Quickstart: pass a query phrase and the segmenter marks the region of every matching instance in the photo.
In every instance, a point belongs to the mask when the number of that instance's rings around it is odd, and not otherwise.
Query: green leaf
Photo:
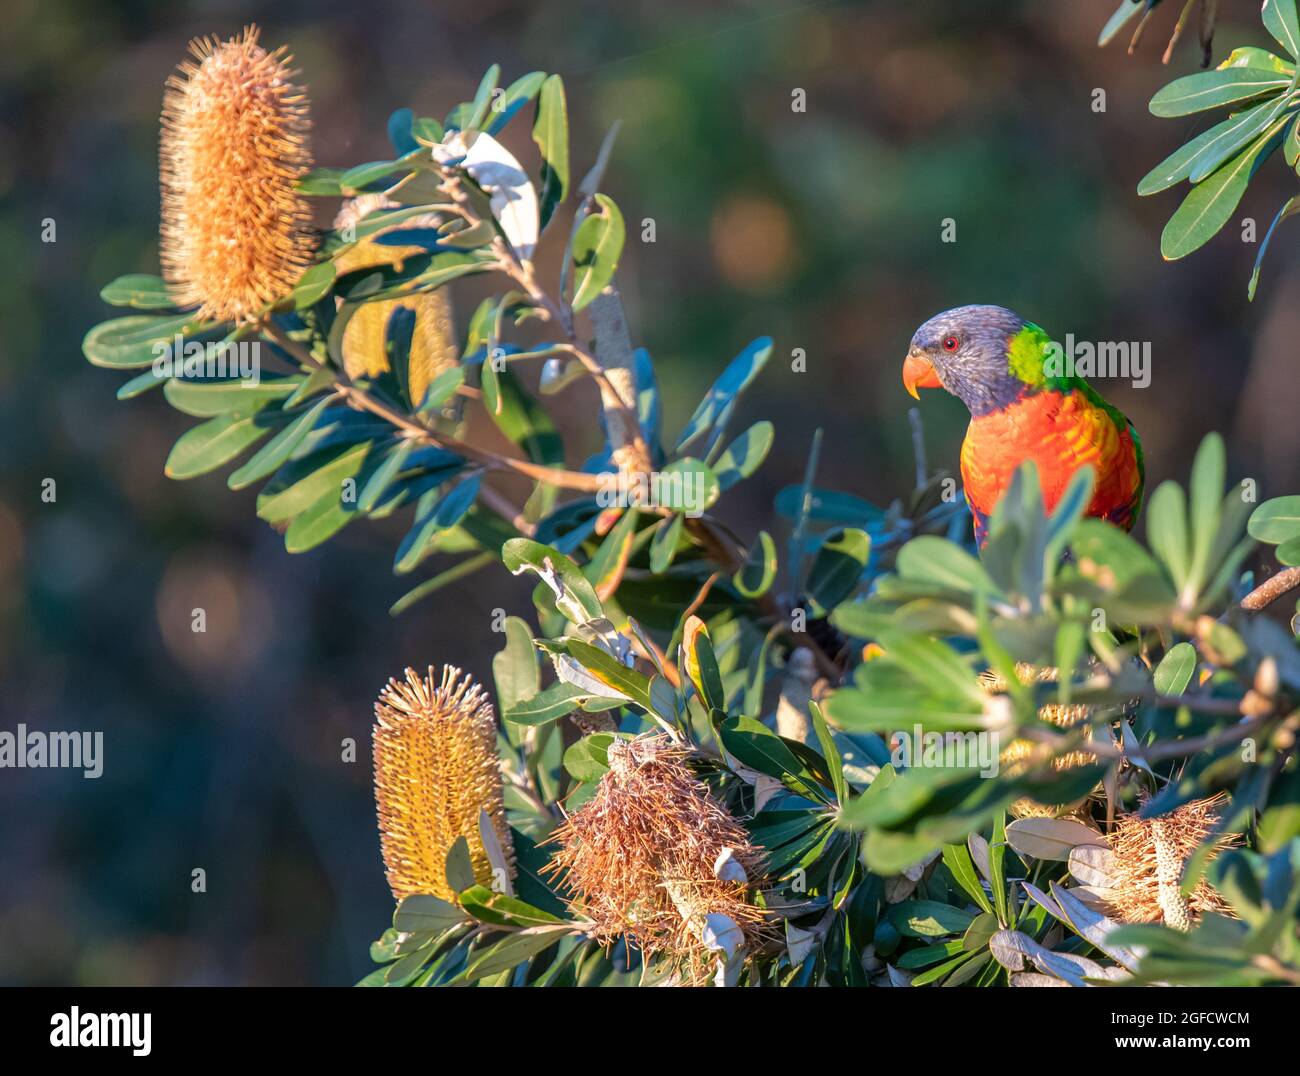
[[[858,585],[870,557],[871,539],[866,532],[852,528],[846,528],[831,535],[822,544],[813,562],[806,585],[806,591],[813,605],[814,616],[824,616],[848,597]]]
[[[894,927],[902,934],[912,937],[937,937],[949,934],[964,933],[976,917],[969,912],[932,900],[910,900],[891,907],[888,918]]]
[[[587,215],[575,231],[572,247],[573,261],[575,269],[572,309],[576,312],[587,306],[611,281],[617,268],[625,240],[625,228],[622,215],[614,201],[604,194],[596,194],[594,199],[601,210]]]
[[[441,372],[428,384],[424,398],[418,405],[419,412],[426,413],[442,407],[462,386],[465,378],[464,366],[457,365]]]
[[[322,544],[337,533],[358,515],[342,503],[342,490],[337,488],[328,491],[294,518],[285,533],[285,551],[294,554],[306,552]]]
[[[176,305],[170,296],[165,282],[160,277],[143,274],[130,274],[120,276],[102,289],[100,293],[102,299],[112,305],[147,310],[172,310]]]
[[[1288,540],[1277,547],[1275,554],[1282,565],[1293,567],[1300,566],[1300,536]]]
[[[393,928],[403,933],[430,932],[440,932],[465,920],[465,915],[457,905],[429,894],[415,894],[403,898],[397,907],[393,919]]]
[[[537,96],[547,76],[545,72],[535,71],[524,75],[514,81],[503,93],[494,95],[492,106],[494,117],[487,129],[489,134],[496,136],[522,107]]]
[[[808,705],[810,718],[823,756],[830,774],[837,802],[842,805],[849,801],[849,789],[844,775],[842,758],[830,732],[819,704],[815,701],[810,700]]]
[[[1154,167],[1138,184],[1137,193],[1141,196],[1148,196],[1167,189],[1184,180],[1188,179],[1192,165],[1202,150],[1226,133],[1240,130],[1242,117],[1263,115],[1273,107],[1271,101],[1253,107],[1241,115],[1231,117],[1208,129],[1181,147]]]
[[[995,818],[992,832],[988,847],[989,879],[997,916],[1000,923],[1009,928],[1015,926],[1017,918],[1009,901],[1005,868],[1005,858],[1007,846],[1005,833],[1006,823],[1006,811],[999,811]]]
[[[727,367],[698,406],[676,444],[675,451],[680,452],[709,430],[724,426],[733,412],[738,398],[759,373],[770,357],[773,345],[771,337],[761,337],[749,344]]]
[[[775,433],[773,423],[762,419],[734,439],[712,466],[722,491],[753,474],[767,457],[774,440]]]
[[[307,309],[326,297],[335,283],[337,271],[332,261],[325,261],[309,268],[298,281],[291,294],[294,309],[299,311]]]
[[[505,647],[493,657],[492,667],[498,706],[504,713],[537,696],[540,690],[540,673],[532,635],[526,622],[516,616],[509,616],[504,622]]]
[[[954,542],[934,535],[922,535],[906,543],[897,553],[896,566],[900,577],[908,580],[932,583],[964,593],[988,592],[996,594],[997,588],[979,560]]]
[[[1140,12],[1148,9],[1144,0],[1120,0],[1119,6],[1106,22],[1100,33],[1098,41],[1098,46],[1105,46],[1117,36],[1124,26]]]
[[[778,559],[775,541],[766,531],[760,531],[755,544],[751,547],[745,564],[732,577],[733,584],[742,596],[752,599],[760,597],[770,589],[776,577],[778,566]]]
[[[491,105],[494,92],[498,86],[500,74],[500,68],[498,64],[492,64],[485,73],[476,92],[468,118],[463,129],[470,130],[476,130],[480,129]]]
[[[90,329],[83,340],[83,352],[88,361],[97,366],[118,369],[141,368],[154,365],[157,360],[171,358],[176,337],[180,336],[185,341],[213,341],[224,327],[215,323],[197,323],[192,313],[166,316],[134,315],[107,320]]]
[[[542,725],[558,719],[578,709],[580,700],[589,696],[573,685],[563,682],[557,682],[526,701],[507,707],[503,705],[503,719],[522,725]]]
[[[727,718],[718,727],[719,736],[725,749],[741,763],[753,770],[784,781],[802,793],[824,802],[825,797],[818,789],[812,776],[783,739],[756,719],[741,715]]]
[[[266,423],[258,424],[256,415],[248,416],[230,414],[219,416],[190,429],[179,438],[170,451],[164,469],[166,476],[179,480],[189,479],[211,472],[234,459],[270,432],[270,427]]]
[[[343,192],[339,181],[343,171],[336,168],[316,167],[299,179],[296,186],[299,192],[308,196],[331,197],[341,197]]]
[[[429,491],[421,497],[413,525],[399,546],[395,559],[395,573],[404,574],[414,569],[431,550],[439,534],[457,525],[473,505],[481,483],[481,473],[474,473],[461,481],[448,492],[440,495],[436,489]]]
[[[571,637],[567,643],[567,653],[601,684],[613,689],[608,696],[625,695],[645,710],[651,711],[655,709],[650,696],[650,679],[639,672],[626,666],[620,661],[596,646]]]
[[[288,466],[270,482],[257,497],[257,516],[274,526],[287,522],[321,500],[327,494],[332,494],[336,500],[340,498],[344,481],[357,476],[363,468],[371,446],[368,442],[346,448],[326,457],[312,457]]]
[[[1247,528],[1249,535],[1258,541],[1268,544],[1277,545],[1300,537],[1300,494],[1269,499],[1258,506],[1251,515]]]
[[[1164,87],[1152,97],[1149,107],[1153,115],[1166,118],[1183,116],[1286,90],[1290,80],[1271,70],[1235,67],[1227,69],[1202,72],[1180,78]]]
[[[1189,572],[1189,582],[1198,592],[1204,585],[1211,566],[1211,557],[1220,527],[1220,506],[1223,499],[1226,476],[1226,454],[1222,437],[1216,433],[1210,433],[1202,440],[1194,459],[1189,488],[1190,496],[1190,531],[1192,550]]]
[[[684,527],[684,514],[675,513],[663,519],[656,527],[651,542],[649,554],[650,570],[656,575],[661,574],[670,567],[675,557]]]
[[[706,625],[697,615],[688,616],[682,631],[681,652],[682,661],[687,677],[695,687],[702,704],[712,710],[726,711],[726,693]]]
[[[384,457],[383,461],[372,473],[358,494],[357,509],[362,512],[369,512],[375,508],[392,485],[401,471],[406,460],[416,446],[415,439],[406,438],[399,441]]]
[[[994,908],[983,888],[970,853],[964,845],[956,844],[944,845],[942,858],[954,878],[966,893],[987,913],[993,913]]]
[[[1295,0],[1264,0],[1261,13],[1264,26],[1293,59],[1300,56],[1300,21],[1298,21]]]
[[[1235,118],[1212,138],[1206,142],[1188,163],[1187,177],[1192,184],[1198,184],[1254,139],[1288,107],[1287,97],[1261,104]]]
[[[339,178],[339,188],[344,195],[355,195],[399,172],[404,173],[410,172],[422,162],[416,159],[424,157],[423,149],[417,149],[395,160],[386,160],[363,163],[346,170]],[[385,182],[385,187],[392,184]]]
[[[300,375],[256,382],[241,380],[219,381],[189,381],[173,378],[164,384],[164,395],[170,405],[180,412],[196,417],[212,417],[224,414],[250,415],[277,400],[284,399],[296,391],[304,381]]]
[[[1244,67],[1276,71],[1289,77],[1294,75],[1295,71],[1294,65],[1286,62],[1283,58],[1267,50],[1251,46],[1234,48],[1227,58],[1217,66],[1221,69],[1236,67]]]
[[[577,624],[603,616],[602,606],[590,582],[571,559],[552,547],[526,538],[516,538],[508,541],[502,546],[502,560],[508,570],[515,576],[528,569],[546,578],[554,573],[571,601],[557,605],[567,618]]]
[[[569,138],[566,103],[563,82],[559,75],[550,75],[543,83],[540,89],[532,135],[543,161],[538,194],[539,199],[541,228],[545,228],[556,208],[567,196],[569,184]]]
[[[1288,120],[1284,118],[1276,121],[1252,144],[1191,191],[1167,223],[1161,236],[1161,254],[1167,260],[1176,260],[1187,255],[1206,243],[1227,223],[1240,201],[1262,154],[1271,144],[1275,135]]]
[[[1167,651],[1154,671],[1153,680],[1155,689],[1160,695],[1174,696],[1182,694],[1190,683],[1197,664],[1197,655],[1194,647],[1189,642],[1181,642],[1176,644]]]
[[[942,692],[948,697],[976,707],[981,713],[987,698],[966,660],[943,642],[917,634],[898,632],[884,632],[878,637],[885,653],[877,660],[902,667],[919,683],[931,690]]]
[[[566,750],[563,757],[563,765],[574,780],[581,783],[598,781],[609,770],[608,749],[616,739],[629,738],[612,732],[598,732],[581,738]]]
[[[476,885],[471,855],[466,837],[461,835],[456,837],[446,855],[445,862],[445,872],[448,885],[457,893]]]
[[[325,397],[282,429],[243,465],[228,477],[227,483],[230,490],[239,490],[271,475],[287,460],[316,422],[322,412],[331,401],[329,397]]]
[[[1281,222],[1300,212],[1300,194],[1288,199],[1278,211],[1260,244],[1248,286],[1248,300],[1253,301],[1258,286],[1263,260],[1276,230]],[[1287,141],[1288,164],[1294,167],[1300,162],[1300,121],[1292,124]]]
[[[468,557],[442,572],[411,589],[390,607],[389,612],[390,616],[398,616],[412,605],[451,584],[457,582],[497,561],[496,556],[490,552],[484,552],[477,555]]]
[[[1159,486],[1151,497],[1147,507],[1147,521],[1148,541],[1152,550],[1166,566],[1176,584],[1181,588],[1186,584],[1190,571],[1186,501],[1183,489],[1176,482],[1166,481]]]
[[[707,465],[694,457],[686,456],[674,460],[659,471],[650,485],[655,507],[684,512],[694,517],[700,516],[717,501],[720,491],[720,485],[714,471]]]
[[[472,981],[508,970],[528,960],[549,948],[571,931],[572,927],[555,925],[529,928],[506,935],[503,940],[481,950],[468,963],[463,974],[465,979]]]

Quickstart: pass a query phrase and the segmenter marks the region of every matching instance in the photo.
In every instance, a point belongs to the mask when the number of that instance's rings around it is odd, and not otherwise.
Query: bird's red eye
[[[950,352],[957,350],[959,346],[959,339],[955,336],[948,336],[943,339],[942,344],[943,349]]]

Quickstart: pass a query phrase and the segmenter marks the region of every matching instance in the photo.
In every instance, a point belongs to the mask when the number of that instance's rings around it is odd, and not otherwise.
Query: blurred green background
[[[634,2],[121,2],[10,0],[0,27],[0,242],[5,252],[0,308],[0,727],[104,730],[105,775],[0,769],[0,983],[350,983],[370,969],[366,949],[392,912],[379,857],[369,780],[369,712],[378,687],[407,664],[454,662],[489,677],[494,608],[528,614],[531,584],[489,570],[391,620],[385,610],[412,582],[389,574],[403,520],[349,529],[321,550],[294,558],[254,515],[252,491],[231,495],[219,474],[179,484],[161,474],[168,447],[188,423],[157,395],[116,403],[117,376],[84,363],[80,337],[109,313],[97,291],[121,272],[157,272],[157,120],[163,82],[193,37],[262,22],[264,43],[291,45],[312,98],[317,162],[345,166],[388,155],[384,121],[397,106],[441,117],[495,60],[508,80],[533,68],[562,73],[568,87],[575,169],[581,175],[613,120],[624,121],[606,184],[630,224],[621,278],[635,335],[656,357],[673,433],[721,366],[754,335],[773,334],[778,351],[736,421],[774,420],[778,445],[762,471],[723,501],[723,515],[743,536],[773,525],[771,496],[799,476],[814,427],[826,427],[820,482],[885,502],[909,489],[914,468],[899,366],[913,328],[938,309],[974,301],[1009,304],[1059,337],[1152,342],[1151,387],[1100,386],[1137,423],[1146,447],[1150,483],[1185,474],[1194,445],[1212,428],[1227,435],[1233,473],[1257,477],[1262,498],[1300,489],[1299,238],[1284,232],[1270,253],[1258,301],[1244,300],[1255,249],[1234,225],[1184,263],[1161,263],[1157,236],[1178,195],[1138,200],[1136,180],[1198,129],[1196,120],[1158,121],[1145,111],[1151,93],[1199,59],[1187,40],[1166,69],[1158,61],[1175,12],[1162,10],[1137,57],[1094,42],[1115,1],[958,3]],[[922,402],[931,465],[954,467],[966,419],[957,401],[931,392]],[[557,402],[573,464],[597,447],[591,385],[577,385]],[[1255,179],[1241,210],[1263,229],[1297,182],[1276,160]],[[1266,44],[1254,0],[1227,0],[1222,7],[1215,60],[1237,44]],[[531,163],[526,124],[514,124],[508,144]],[[479,295],[470,285],[455,293],[462,322]],[[558,259],[554,235],[539,255],[545,277]],[[207,633],[188,630],[193,608],[207,609]],[[207,893],[191,893],[191,870],[207,871]],[[942,219],[956,220],[957,243],[940,242]],[[344,737],[358,740],[357,762],[340,760]],[[807,373],[790,371],[793,349],[805,350]],[[41,502],[43,479],[56,479],[57,501]],[[791,110],[794,90],[806,90],[806,112]],[[1093,111],[1094,89],[1106,90],[1106,112]],[[45,220],[55,221],[56,242],[40,241]],[[651,218],[656,241],[637,241]]]

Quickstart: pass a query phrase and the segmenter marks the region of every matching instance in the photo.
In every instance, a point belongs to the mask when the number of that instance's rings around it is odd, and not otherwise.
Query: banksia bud
[[[1001,753],[999,760],[1005,774],[1014,776],[1025,771],[1036,761],[1036,757],[1044,748],[1027,740],[1013,740]],[[1038,708],[1038,719],[1064,729],[1070,729],[1088,719],[1091,708],[1085,705],[1048,704]],[[1043,804],[1029,797],[1022,797],[1011,804],[1008,811],[1017,817],[1049,817],[1069,814],[1079,809],[1087,800],[1059,806]],[[1021,683],[1056,683],[1060,672],[1054,667],[1039,667],[1021,662],[1016,667],[1016,674]],[[1059,771],[1087,765],[1095,761],[1093,756],[1083,751],[1073,751],[1052,759],[1052,768]],[[980,687],[989,695],[1004,694],[1009,684],[999,675],[991,670],[980,675]]]
[[[424,678],[408,667],[404,682],[390,680],[376,704],[373,736],[376,798],[383,856],[392,893],[397,901],[415,892],[451,899],[456,895],[446,878],[446,856],[458,838],[466,838],[476,881],[499,890],[504,879],[493,876],[502,869],[514,876],[513,848],[505,816],[492,704],[481,687],[454,667],[446,666],[438,683],[433,667]],[[480,815],[486,813],[505,862],[486,846],[480,830]]]
[[[231,40],[197,39],[190,44],[195,61],[185,61],[167,83],[163,101],[160,173],[162,195],[161,264],[176,303],[197,306],[200,318],[248,322],[267,304],[289,293],[314,257],[308,203],[294,186],[312,164],[305,138],[310,125],[306,95],[294,83],[285,49],[268,52],[257,44],[259,29],[252,25]]]
[[[1112,853],[1108,868],[1110,880],[1108,911],[1114,918],[1127,923],[1163,922],[1176,929],[1188,930],[1195,916],[1207,911],[1231,915],[1229,906],[1203,876],[1187,898],[1181,894],[1182,875],[1189,857],[1210,835],[1219,822],[1226,797],[1218,796],[1185,804],[1160,818],[1144,819],[1135,814],[1122,817],[1108,838]],[[1217,839],[1213,855],[1237,842],[1239,837],[1229,834]]]
[[[663,955],[683,982],[701,983],[741,949],[752,947],[764,933],[764,912],[746,899],[761,870],[761,858],[741,825],[709,795],[708,790],[685,765],[686,749],[671,744],[666,737],[658,736],[616,741],[608,748],[610,770],[603,776],[593,796],[556,831],[553,839],[562,846],[546,869],[560,876],[577,896],[574,908],[593,923],[593,935],[608,946],[623,935],[633,940],[648,956]]]
[[[459,357],[451,305],[444,288],[400,298],[367,302],[360,306],[343,329],[342,352],[345,370],[350,377],[375,377],[390,369],[387,347],[387,324],[393,312],[402,307],[413,312],[416,317],[410,348],[407,376],[412,400],[418,408],[433,378],[458,363]],[[334,259],[339,274],[366,267],[392,265],[400,270],[406,258],[427,253],[423,247],[392,245],[375,241],[382,231],[364,238]],[[380,194],[364,194],[343,204],[333,224],[337,230],[353,226],[374,210],[397,205]],[[403,227],[437,227],[441,222],[440,217],[420,217],[403,222]]]

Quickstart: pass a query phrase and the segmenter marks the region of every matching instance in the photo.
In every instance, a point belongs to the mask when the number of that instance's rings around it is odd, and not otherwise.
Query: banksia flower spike
[[[608,753],[610,767],[591,799],[558,828],[553,839],[562,846],[546,869],[563,878],[577,897],[574,908],[594,924],[592,935],[609,946],[622,936],[632,939],[648,956],[663,955],[682,982],[704,983],[741,950],[751,948],[764,934],[764,913],[746,899],[761,873],[761,858],[741,825],[714,800],[684,762],[688,751],[660,735],[612,743]]]
[[[162,197],[161,258],[163,272],[178,305],[197,305],[200,318],[248,322],[268,304],[288,294],[312,261],[314,250],[308,203],[294,186],[312,164],[306,138],[310,124],[305,93],[295,85],[284,48],[268,52],[257,43],[260,30],[254,25],[228,41],[197,39],[191,43],[192,61],[187,60],[167,82],[163,102],[160,171]]]
[[[1027,740],[1013,740],[1001,753],[999,761],[1004,773],[1012,777],[1023,772],[1036,761],[1043,748]],[[1063,729],[1069,729],[1085,721],[1091,712],[1090,707],[1080,704],[1064,705],[1052,703],[1039,707],[1037,714],[1039,719]],[[1029,797],[1021,797],[1010,805],[1009,810],[1015,817],[1049,817],[1070,814],[1082,807],[1086,800],[1060,806],[1045,805]],[[1021,683],[1056,683],[1060,672],[1052,666],[1039,667],[1021,662],[1016,667],[1016,674]],[[1052,768],[1059,771],[1090,764],[1095,758],[1086,752],[1074,751],[1052,759]],[[989,695],[1006,693],[1009,684],[999,675],[990,669],[979,677],[981,688]]]
[[[390,364],[387,348],[387,322],[397,309],[409,309],[416,317],[410,348],[407,376],[411,399],[418,408],[433,378],[458,363],[459,355],[451,305],[445,288],[399,298],[366,302],[357,309],[343,329],[342,354],[346,373],[353,378],[372,378],[389,370]],[[406,258],[427,253],[423,246],[394,246],[375,241],[383,230],[364,238],[334,259],[339,274],[366,267],[391,265],[400,269]],[[374,210],[397,206],[382,194],[365,194],[344,202],[333,224],[337,230],[353,227]],[[404,221],[403,228],[436,228],[442,221],[435,215]]]
[[[446,858],[457,838],[466,838],[476,881],[491,888],[503,889],[501,873],[514,877],[513,848],[505,815],[492,704],[481,687],[455,667],[446,666],[439,682],[432,667],[424,678],[408,667],[404,682],[390,680],[376,704],[373,736],[376,798],[383,856],[390,888],[396,901],[417,892],[454,900],[456,894],[446,877]],[[485,835],[480,819],[488,819]]]
[[[1226,797],[1222,795],[1187,803],[1160,818],[1144,819],[1133,813],[1120,819],[1108,840],[1113,854],[1107,865],[1110,876],[1109,912],[1114,918],[1127,923],[1160,923],[1181,930],[1189,929],[1195,917],[1205,911],[1231,915],[1230,907],[1203,876],[1188,897],[1181,894],[1182,874],[1191,855],[1209,836],[1219,822]],[[1214,854],[1235,844],[1240,838],[1227,834],[1216,842]]]

